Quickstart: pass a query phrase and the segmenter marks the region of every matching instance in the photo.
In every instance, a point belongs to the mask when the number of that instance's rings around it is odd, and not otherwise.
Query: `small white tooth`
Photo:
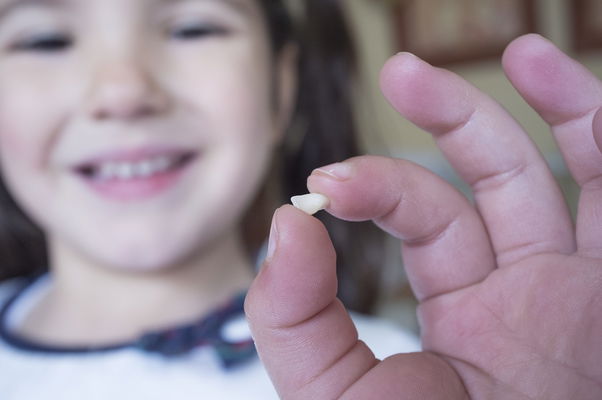
[[[297,208],[301,210],[310,215],[312,215],[321,210],[329,206],[329,199],[325,196],[321,194],[313,193],[304,195],[294,196],[291,199],[292,204]]]
[[[151,161],[143,161],[134,165],[134,175],[138,177],[148,177],[154,174],[155,172],[152,164]]]
[[[104,181],[114,179],[116,175],[117,169],[115,164],[113,163],[102,163],[98,169],[97,176],[98,179]]]
[[[122,163],[117,165],[116,174],[118,178],[124,180],[131,179],[134,175],[134,167],[132,164],[126,163]]]

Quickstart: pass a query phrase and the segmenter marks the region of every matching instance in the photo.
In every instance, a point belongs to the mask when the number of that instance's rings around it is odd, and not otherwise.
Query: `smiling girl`
[[[304,191],[305,178],[313,168],[351,156],[356,152],[347,84],[352,58],[335,1],[308,2],[306,22],[326,21],[319,39],[327,54],[295,39],[292,21],[282,2],[275,0],[39,0],[0,0],[0,170],[2,174],[0,258],[4,276],[27,276],[31,279],[11,280],[0,287],[4,305],[0,317],[0,384],[4,398],[186,398],[268,398],[276,395],[255,356],[242,313],[242,295],[254,279],[257,245],[266,238],[264,215],[283,199],[279,195]],[[381,262],[372,225],[342,226],[330,220],[336,242],[350,251],[341,254],[341,294],[355,308],[367,311],[375,293],[373,267]],[[370,322],[369,327],[383,347],[396,340],[395,350],[411,349],[415,342],[401,333]]]

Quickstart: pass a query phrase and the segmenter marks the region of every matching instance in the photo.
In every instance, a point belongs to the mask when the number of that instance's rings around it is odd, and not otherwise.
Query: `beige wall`
[[[381,96],[378,87],[378,78],[380,69],[389,56],[395,53],[393,18],[386,0],[345,0],[349,7],[350,16],[356,30],[362,61],[362,68],[364,82],[359,94],[360,121],[365,128],[367,145],[370,152],[409,158],[429,167],[451,180],[455,179],[437,152],[429,135],[425,134],[395,113]],[[527,130],[543,151],[556,174],[561,178],[564,173],[564,166],[558,155],[547,127],[519,96],[505,78],[499,62],[495,60],[452,67],[452,69],[481,89],[493,96],[509,110]],[[566,0],[538,0],[538,23],[541,33],[553,41],[562,49],[568,49],[570,40],[566,4]],[[595,74],[602,77],[602,53],[580,58]]]

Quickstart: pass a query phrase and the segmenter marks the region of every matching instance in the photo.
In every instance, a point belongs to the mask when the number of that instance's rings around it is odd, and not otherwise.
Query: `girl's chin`
[[[176,269],[180,263],[175,259],[171,259],[162,259],[148,260],[132,262],[132,260],[126,260],[116,259],[106,260],[103,264],[108,268],[116,272],[131,273],[140,273],[144,274],[161,273]]]
[[[176,268],[180,265],[183,265],[191,252],[181,251],[152,251],[162,248],[161,244],[154,246],[149,246],[146,250],[142,249],[134,253],[128,252],[124,252],[106,251],[96,251],[97,257],[92,256],[93,259],[97,260],[96,264],[100,266],[117,272],[134,273],[151,273],[168,271]]]

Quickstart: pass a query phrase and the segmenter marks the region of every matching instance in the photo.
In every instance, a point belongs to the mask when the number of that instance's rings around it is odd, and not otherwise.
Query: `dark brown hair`
[[[278,55],[290,43],[295,43],[299,49],[299,72],[298,97],[290,131],[276,155],[272,173],[281,183],[269,194],[264,190],[257,201],[264,204],[263,212],[248,213],[244,220],[245,232],[251,248],[255,247],[266,237],[269,227],[269,217],[275,205],[292,195],[306,192],[306,179],[313,169],[359,154],[353,111],[352,89],[355,75],[356,55],[347,24],[337,0],[305,0],[303,14],[293,19],[282,0],[258,0],[264,10],[274,54]],[[337,268],[339,279],[339,296],[349,308],[364,312],[370,311],[376,299],[379,277],[379,266],[383,264],[384,245],[380,231],[371,223],[348,223],[337,220],[322,212],[319,217],[327,226],[337,250]],[[0,177],[0,280],[16,276],[30,275],[42,272],[48,264],[43,234],[19,208],[10,195]],[[264,196],[271,197],[272,201],[265,202]]]
[[[45,242],[43,234],[39,229],[21,210],[8,192],[0,174],[0,281],[12,277],[41,273],[47,265],[47,259]]]
[[[299,17],[299,22],[294,30],[281,0],[261,0],[268,19],[275,51],[279,52],[288,41],[297,41],[299,49],[299,79],[297,105],[291,128],[283,147],[280,160],[276,160],[283,170],[283,193],[285,198],[307,192],[306,181],[313,169],[349,158],[360,153],[353,108],[353,88],[356,76],[357,57],[350,30],[338,0],[303,0],[303,13]],[[384,238],[382,233],[372,222],[342,222],[324,212],[317,215],[327,227],[337,251],[337,272],[339,280],[339,296],[349,308],[362,312],[370,312],[377,299],[381,267],[384,263]]]

